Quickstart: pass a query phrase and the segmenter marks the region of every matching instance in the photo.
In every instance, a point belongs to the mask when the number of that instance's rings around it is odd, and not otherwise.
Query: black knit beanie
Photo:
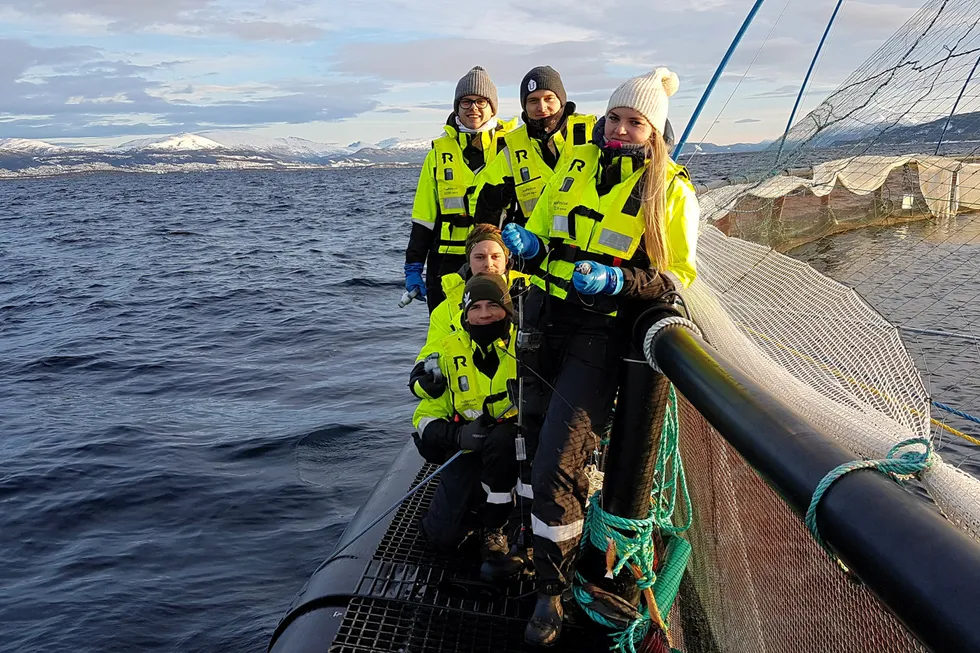
[[[513,303],[506,283],[500,275],[494,274],[481,273],[470,278],[466,283],[462,302],[464,319],[470,308],[477,302],[483,300],[488,300],[504,308],[508,317],[513,316]]]
[[[559,73],[549,66],[537,66],[529,71],[524,77],[521,83],[520,91],[521,109],[526,111],[526,102],[529,94],[538,90],[550,90],[556,95],[563,107],[566,103],[567,98],[565,89]]]

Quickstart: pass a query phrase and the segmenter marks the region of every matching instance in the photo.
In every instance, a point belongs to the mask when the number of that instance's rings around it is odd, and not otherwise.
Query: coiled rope
[[[634,620],[625,629],[619,629],[590,606],[595,600],[584,588],[585,579],[577,574],[573,589],[573,595],[584,612],[594,621],[613,630],[614,645],[610,649],[624,653],[635,653],[653,623],[667,635],[667,626],[653,591],[657,578],[655,571],[657,560],[653,537],[654,529],[673,534],[686,530],[691,525],[692,511],[679,446],[679,429],[676,392],[672,384],[669,388],[668,398],[655,465],[650,514],[646,519],[629,519],[611,514],[601,508],[601,492],[597,492],[591,499],[583,529],[582,546],[592,546],[607,553],[607,577],[613,577],[627,567],[633,574],[644,599],[639,610],[640,617]],[[679,493],[682,500],[686,519],[682,525],[674,526],[673,519]]]
[[[846,567],[833,553],[819,532],[816,521],[816,510],[826,491],[838,480],[846,474],[861,469],[874,469],[884,474],[889,474],[901,477],[913,477],[940,459],[933,451],[931,442],[925,438],[912,438],[900,442],[892,447],[887,453],[885,459],[852,461],[838,466],[825,475],[815,490],[805,516],[805,523],[816,541],[825,551],[831,559],[847,571]],[[899,453],[902,448],[921,444],[923,451],[909,450]]]

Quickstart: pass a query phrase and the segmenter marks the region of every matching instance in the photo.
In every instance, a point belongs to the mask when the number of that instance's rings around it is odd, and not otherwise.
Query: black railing
[[[924,645],[935,651],[980,651],[980,544],[925,503],[880,472],[865,469],[843,475],[824,495],[816,511],[818,531],[836,555]],[[779,400],[688,328],[673,324],[657,330],[646,353],[676,387],[798,515],[804,516],[817,485],[831,470],[855,458],[788,405]]]

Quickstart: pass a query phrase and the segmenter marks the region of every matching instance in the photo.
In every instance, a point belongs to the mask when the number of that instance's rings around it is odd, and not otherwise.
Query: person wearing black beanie
[[[530,70],[522,80],[520,89],[521,105],[524,111],[522,117],[532,138],[547,141],[551,152],[554,156],[556,149],[549,136],[559,128],[567,111],[567,96],[560,76],[551,66],[539,66]],[[574,112],[574,103],[570,108]]]
[[[413,416],[414,440],[419,452],[431,463],[440,464],[456,451],[464,450],[469,452],[443,471],[438,488],[420,525],[424,536],[438,548],[453,550],[466,534],[465,516],[474,509],[479,517],[483,560],[480,572],[482,579],[488,582],[504,581],[523,570],[523,558],[513,554],[504,529],[514,505],[514,493],[518,472],[515,444],[516,430],[516,409],[507,387],[516,378],[515,328],[512,321],[513,305],[506,281],[497,273],[473,275],[465,285],[459,327],[441,340],[427,359],[428,378],[420,379],[421,400]]]
[[[474,218],[477,223],[489,223],[502,227],[511,222],[525,224],[540,194],[555,170],[567,165],[572,161],[571,151],[575,145],[585,145],[590,141],[596,116],[576,114],[574,102],[569,102],[560,74],[550,66],[544,65],[535,67],[528,71],[521,81],[519,92],[522,108],[523,126],[508,133],[504,138],[506,146],[500,156],[490,163],[481,175],[481,184],[477,186]]]

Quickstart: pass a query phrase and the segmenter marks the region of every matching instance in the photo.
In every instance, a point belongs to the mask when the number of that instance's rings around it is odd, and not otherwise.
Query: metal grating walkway
[[[429,548],[416,527],[417,520],[425,511],[435,491],[437,479],[400,506],[358,584],[329,653],[444,653],[448,652],[501,653],[524,651],[523,633],[534,604],[534,579],[526,574],[506,587],[491,586],[478,579],[479,553],[475,541],[451,554],[440,554]],[[573,653],[608,649],[609,640],[598,634],[587,635],[586,631],[566,623],[561,645],[551,650]],[[435,466],[426,464],[417,474],[412,487],[434,470]]]

